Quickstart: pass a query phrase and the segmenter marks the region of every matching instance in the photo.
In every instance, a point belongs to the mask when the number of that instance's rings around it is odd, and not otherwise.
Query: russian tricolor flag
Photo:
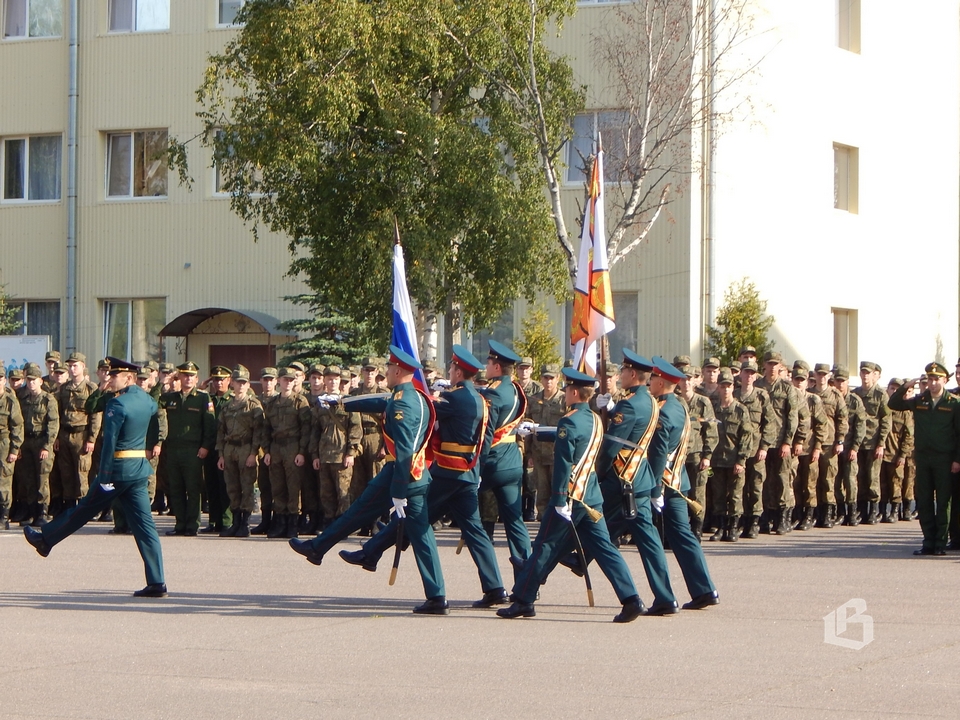
[[[416,337],[416,328],[412,311],[412,306],[407,288],[405,272],[405,264],[402,246],[398,239],[394,246],[393,271],[394,276],[393,295],[393,325],[391,343],[413,356],[419,363],[420,359]],[[414,376],[414,385],[429,396],[430,392],[422,369],[418,369]]]

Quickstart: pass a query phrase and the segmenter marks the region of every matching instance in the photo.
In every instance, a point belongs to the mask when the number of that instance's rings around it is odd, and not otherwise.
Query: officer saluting
[[[102,425],[103,443],[99,472],[91,491],[78,502],[40,530],[24,527],[25,538],[45,558],[55,545],[85,525],[115,500],[120,501],[144,562],[147,587],[134,593],[135,597],[166,597],[161,549],[147,494],[147,480],[152,472],[145,448],[155,446],[159,431],[158,406],[150,396],[134,384],[139,367],[122,360],[110,358],[110,389],[118,394],[107,401]]]

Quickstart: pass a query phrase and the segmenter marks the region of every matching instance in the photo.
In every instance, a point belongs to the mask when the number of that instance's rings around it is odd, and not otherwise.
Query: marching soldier
[[[441,393],[436,408],[438,427],[433,439],[434,462],[430,469],[432,479],[427,496],[428,520],[431,524],[448,512],[455,520],[478,571],[484,597],[473,603],[473,607],[486,608],[505,603],[508,598],[501,579],[493,546],[482,526],[479,515],[477,490],[479,483],[478,464],[488,418],[486,403],[474,389],[471,379],[483,364],[463,346],[454,344],[447,374],[453,388]],[[382,553],[395,544],[398,520],[395,515],[390,524],[365,544],[362,550],[351,552],[344,550],[338,554],[347,562],[374,572]]]
[[[203,480],[203,464],[216,442],[216,424],[213,403],[208,394],[197,389],[199,367],[188,361],[177,367],[181,391],[161,394],[161,406],[167,415],[168,435],[162,451],[165,456],[170,504],[176,519],[174,528],[165,533],[170,536],[196,536],[200,527],[201,515],[201,491]]]
[[[849,372],[844,365],[835,365],[832,370],[834,388],[843,396],[847,409],[848,427],[839,458],[837,478],[835,488],[838,506],[844,501],[844,516],[843,525],[856,526],[860,524],[860,515],[857,508],[858,468],[858,455],[866,433],[866,412],[859,396],[849,390]]]
[[[290,547],[314,565],[320,565],[325,554],[338,542],[360,528],[367,527],[392,505],[398,517],[404,521],[405,530],[413,548],[427,600],[413,611],[418,614],[447,615],[449,611],[436,543],[425,501],[431,477],[426,461],[426,452],[435,421],[432,404],[426,395],[413,385],[413,376],[421,363],[397,346],[391,345],[387,371],[387,382],[392,391],[389,399],[374,396],[351,399],[351,409],[360,412],[382,414],[384,440],[388,453],[384,468],[369,484],[361,497],[317,537],[308,541],[290,540]]]
[[[734,376],[728,368],[722,368],[717,377],[717,390],[714,396],[713,410],[716,418],[717,443],[713,455],[712,509],[723,518],[717,521],[715,534],[709,539],[736,542],[739,536],[738,522],[742,511],[742,498],[747,462],[755,453],[758,434],[748,409],[734,397]],[[686,468],[689,476],[690,468],[689,462]]]
[[[490,490],[494,493],[506,534],[511,558],[526,559],[530,551],[530,538],[522,518],[522,479],[523,461],[517,442],[516,429],[526,413],[527,403],[525,394],[512,377],[514,366],[521,358],[508,348],[495,340],[488,340],[489,351],[486,368],[489,384],[479,392],[488,401],[490,413],[481,460],[481,491]]]
[[[12,505],[12,483],[15,463],[24,438],[23,418],[20,409],[20,405],[14,392],[6,386],[6,371],[0,362],[0,530],[9,530],[9,518]]]
[[[40,527],[48,522],[46,516],[50,497],[49,476],[54,463],[53,446],[59,430],[59,416],[56,398],[42,389],[43,382],[38,364],[30,363],[24,367],[25,385],[20,394],[19,398],[24,427],[24,438],[15,467],[15,474],[21,495],[26,504],[27,514],[20,522],[20,526]]]
[[[246,537],[250,536],[249,519],[254,509],[254,484],[257,478],[258,455],[262,442],[264,415],[260,401],[248,392],[250,376],[247,367],[238,364],[232,372],[231,384],[232,394],[231,400],[222,408],[218,422],[217,442],[218,468],[223,474],[233,520],[231,525],[220,533],[220,537]]]
[[[559,388],[558,377],[560,373],[559,365],[547,364],[541,367],[540,377],[542,388],[528,399],[527,417],[536,424],[546,426],[555,426],[566,411],[563,392]],[[537,522],[541,520],[549,504],[553,471],[554,442],[552,438],[540,440],[527,436],[525,457],[528,469],[534,480],[534,492]]]
[[[862,385],[852,391],[862,400],[866,415],[866,433],[858,454],[858,497],[850,500],[859,504],[859,512],[866,517],[863,522],[872,525],[879,521],[878,515],[880,495],[880,473],[886,440],[891,426],[890,412],[887,406],[887,395],[878,383],[882,368],[876,363],[865,361],[860,363],[860,374]]]
[[[273,505],[273,523],[267,534],[269,538],[297,538],[302,471],[308,455],[311,431],[311,412],[308,399],[302,394],[295,391],[298,371],[290,366],[279,370],[280,393],[265,409],[264,445],[267,449],[264,461],[270,470]]]
[[[358,453],[363,436],[361,419],[358,413],[346,410],[341,402],[331,406],[328,402],[326,407],[318,403],[313,409],[313,425],[310,445],[313,465],[313,469],[319,473],[319,498],[326,524],[343,514],[353,501],[351,490],[355,457]],[[334,365],[323,370],[323,380],[326,399],[339,398],[339,383],[342,369]]]
[[[820,397],[826,419],[824,447],[821,453],[818,464],[817,489],[818,514],[816,528],[833,528],[837,520],[837,502],[834,489],[839,467],[839,459],[844,450],[844,441],[848,428],[848,411],[846,401],[837,389],[830,385],[831,373],[830,364],[818,363],[814,367],[814,388],[810,391]]]
[[[594,467],[603,439],[603,428],[599,417],[591,411],[588,402],[597,384],[593,378],[570,368],[562,370],[566,382],[564,393],[569,412],[558,422],[555,445],[554,471],[550,509],[541,523],[532,552],[519,569],[513,589],[513,605],[497,611],[498,616],[509,619],[536,616],[534,605],[541,585],[559,558],[574,547],[573,535],[578,534],[585,550],[589,550],[617,593],[622,609],[613,622],[623,623],[631,622],[644,613],[645,609],[623,557],[613,544],[603,517],[597,510],[604,504]]]

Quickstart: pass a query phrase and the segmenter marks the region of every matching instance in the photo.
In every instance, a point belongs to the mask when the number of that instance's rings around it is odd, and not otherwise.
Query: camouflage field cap
[[[806,374],[809,374],[810,370],[810,365],[805,361],[799,359],[794,362],[793,366],[793,370],[801,369],[805,371]]]
[[[827,374],[831,372],[831,366],[826,363],[816,363],[814,367],[814,372],[818,374]]]
[[[232,380],[242,382],[250,382],[250,371],[244,366],[239,364],[234,367],[231,376]]]
[[[361,367],[363,370],[372,369],[379,369],[383,363],[381,359],[377,357],[373,356],[368,356],[362,361]]]
[[[297,370],[292,367],[285,367],[280,369],[277,375],[278,378],[297,378]]]
[[[717,383],[720,385],[728,384],[729,385],[734,385],[734,379],[733,374],[729,368],[724,367],[719,370]]]
[[[849,371],[846,365],[841,364],[837,364],[833,366],[832,371],[835,380],[848,380],[850,376]]]
[[[905,382],[903,378],[897,377],[892,377],[888,383],[888,387],[898,387],[902,386]]]
[[[522,356],[520,362],[516,365],[519,367],[533,367],[533,361],[532,357],[528,356]]]
[[[273,367],[263,367],[260,372],[260,378],[277,378],[278,374],[277,368]]]
[[[325,368],[322,372],[324,377],[331,376],[340,376],[342,373],[342,367],[335,365],[330,365]]]
[[[12,380],[21,379],[24,377],[23,370],[20,368],[12,367],[7,373],[8,378]]]
[[[867,370],[873,372],[882,372],[882,368],[879,364],[869,361],[862,361],[860,364],[860,370]],[[939,367],[943,367],[942,365]]]
[[[296,371],[306,374],[307,368],[303,363],[298,361],[294,361],[287,366]]]
[[[326,372],[327,367],[319,363],[315,363],[310,366],[307,374],[308,376],[317,375],[323,376]]]
[[[795,378],[807,379],[809,376],[809,370],[805,368],[801,367],[794,367],[792,370],[792,377]]]
[[[764,364],[769,363],[776,363],[783,364],[783,358],[780,352],[776,351],[769,351],[764,353],[763,360]]]
[[[747,354],[752,354],[755,358],[757,354],[756,348],[751,345],[746,345],[741,348],[738,354],[738,357]]]
[[[105,358],[98,361],[97,370],[109,370],[110,366],[109,361]]]
[[[608,361],[605,366],[605,376],[611,376],[618,375],[620,371],[620,367],[615,363]]]
[[[559,376],[561,372],[561,367],[557,364],[549,363],[541,366],[540,371],[540,377],[555,377]]]
[[[748,358],[740,363],[740,372],[745,371],[758,372],[759,368],[755,358]]]
[[[23,373],[25,378],[39,378],[43,376],[43,374],[39,366],[35,363],[27,363],[23,369]]]
[[[52,351],[48,351],[45,355],[45,361],[61,361],[61,355],[59,351],[54,350]]]
[[[68,357],[66,361],[68,363],[75,362],[86,363],[86,357],[84,354],[77,352],[72,352]]]
[[[692,364],[691,356],[687,355],[678,355],[673,358],[673,365],[679,368],[684,366],[688,366]]]
[[[711,356],[704,359],[701,366],[703,369],[710,368],[720,368],[721,364],[720,360],[716,357]]]
[[[158,370],[161,373],[167,373],[175,372],[176,368],[173,364],[168,362],[159,363]]]

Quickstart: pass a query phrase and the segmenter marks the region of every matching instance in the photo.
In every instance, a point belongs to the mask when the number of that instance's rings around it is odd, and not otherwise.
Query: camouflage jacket
[[[865,436],[860,449],[871,450],[884,446],[891,427],[891,412],[888,406],[888,397],[884,389],[877,385],[869,390],[861,386],[852,390],[862,401],[865,411]]]
[[[49,452],[53,453],[53,444],[57,437],[59,429],[59,415],[56,397],[42,390],[36,395],[26,392],[19,395],[20,408],[23,420],[24,440],[35,440],[41,447]]]
[[[734,400],[727,408],[723,408],[718,401],[712,407],[716,420],[717,443],[711,459],[711,467],[730,468],[737,464],[745,465],[747,460],[755,455],[758,433],[750,412],[741,402]]]
[[[799,425],[793,444],[801,444],[801,455],[808,455],[814,450],[821,450],[828,438],[828,421],[820,395],[804,390],[797,393],[801,396],[801,406],[798,413]]]
[[[227,445],[241,447],[241,455],[257,454],[259,449],[263,446],[264,411],[260,401],[254,397],[246,396],[239,399],[235,398],[222,406],[219,414],[216,449],[221,455]]]
[[[75,384],[71,380],[59,387],[57,399],[60,416],[60,433],[67,434],[84,430],[84,442],[94,442],[99,434],[102,414],[97,412],[89,413],[86,409],[87,400],[98,391],[97,385],[88,380]]]
[[[743,388],[736,388],[733,396],[750,411],[752,421],[756,429],[757,437],[756,450],[762,449],[766,450],[775,444],[777,437],[777,424],[771,417],[772,409],[767,391],[754,386],[749,394],[744,395]]]
[[[844,451],[860,450],[866,433],[866,412],[862,401],[858,395],[850,391],[845,397],[846,406],[848,413],[848,430],[844,440]]]
[[[826,438],[824,444],[833,445],[843,442],[848,430],[848,408],[842,394],[832,386],[827,386],[821,391],[816,390],[810,391],[820,397],[827,421],[826,431]]]
[[[265,408],[265,418],[263,438],[264,449],[269,448],[275,443],[279,444],[296,443],[297,453],[305,456],[309,455],[312,424],[311,410],[308,399],[301,394],[295,393],[288,397],[276,396]]]
[[[779,378],[772,383],[768,383],[765,378],[760,378],[756,381],[755,386],[765,390],[769,395],[771,406],[771,418],[776,428],[774,445],[778,447],[787,444],[792,444],[797,432],[799,420],[798,415],[800,407],[800,396],[790,382]]]
[[[311,457],[325,464],[342,464],[346,457],[358,456],[362,449],[363,428],[360,413],[354,412],[347,412],[341,404],[325,408],[314,402],[312,409],[312,428],[310,444]]]
[[[906,410],[892,410],[891,415],[891,429],[886,439],[884,457],[884,462],[894,462],[911,457],[914,450],[914,419],[913,412]]]
[[[564,393],[558,390],[553,397],[548,399],[544,397],[544,391],[542,390],[529,398],[527,410],[527,417],[532,421],[544,426],[556,426],[558,422],[566,412]],[[540,440],[533,434],[527,437],[527,450],[538,463],[552,465],[555,445],[553,437]]]

